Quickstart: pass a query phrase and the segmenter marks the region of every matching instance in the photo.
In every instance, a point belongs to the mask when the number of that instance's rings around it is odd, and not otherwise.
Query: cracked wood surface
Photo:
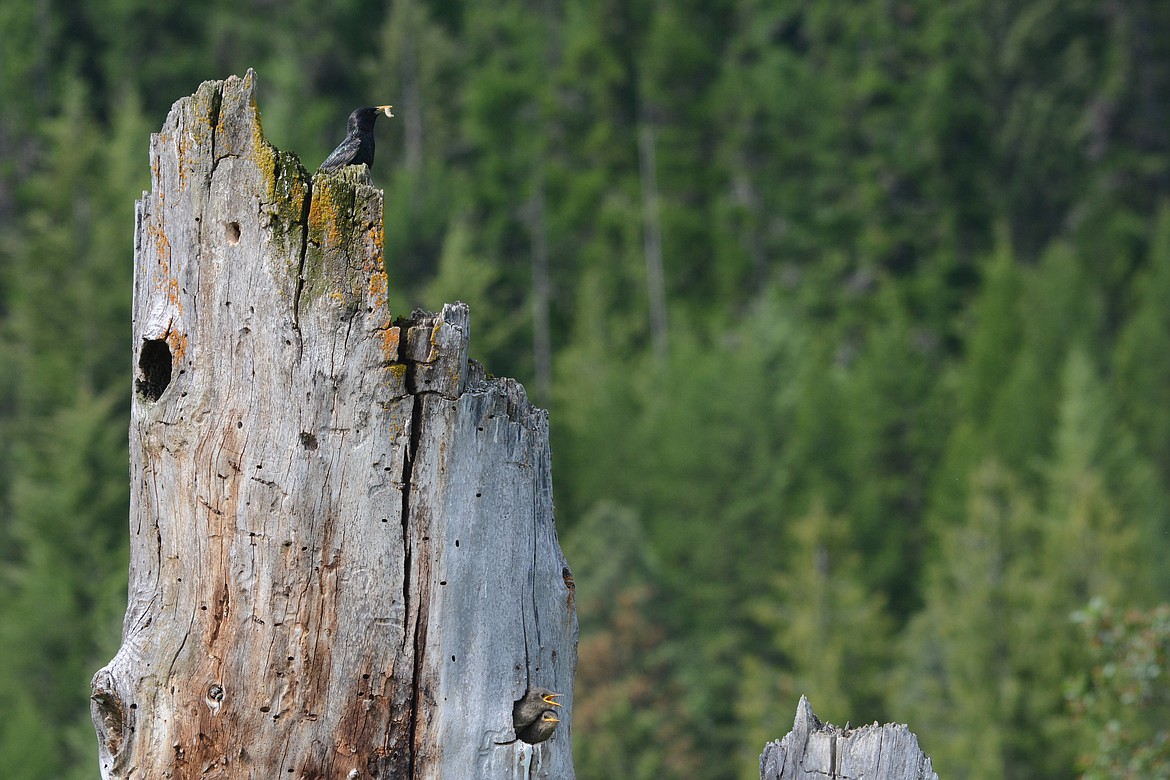
[[[553,516],[547,417],[512,379],[491,380],[467,357],[471,321],[463,303],[392,322],[383,267],[382,195],[361,172],[310,178],[293,155],[276,150],[262,137],[250,73],[206,84],[175,105],[151,144],[152,190],[137,203],[133,327],[136,374],[131,423],[130,583],[121,649],[93,678],[93,709],[102,778],[571,778],[572,691],[577,632],[571,576],[557,542]],[[512,705],[532,685],[564,692],[562,722],[551,740],[535,746],[513,740]]]
[[[767,743],[760,760],[760,780],[938,780],[929,759],[919,747],[916,736],[905,725],[891,724],[840,728],[820,721],[815,715],[806,697],[802,696],[799,702],[793,728],[782,740]]]

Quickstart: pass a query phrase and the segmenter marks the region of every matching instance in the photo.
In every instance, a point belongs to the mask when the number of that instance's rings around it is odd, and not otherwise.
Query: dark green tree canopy
[[[490,371],[544,386],[551,411],[558,516],[581,584],[582,662],[576,742],[581,766],[612,774],[615,755],[629,777],[750,777],[763,739],[780,737],[801,692],[833,718],[909,721],[943,777],[1059,778],[1112,766],[1119,746],[1087,735],[1110,715],[1100,671],[1169,600],[1170,500],[1170,223],[1169,4],[1150,1],[932,0],[921,3],[607,0],[461,2],[442,0],[182,4],[168,0],[0,4],[0,638],[0,763],[18,777],[92,778],[95,751],[86,702],[89,676],[115,645],[125,586],[126,448],[133,203],[148,181],[148,135],[201,81],[257,69],[265,134],[310,165],[325,158],[353,106],[394,103],[396,119],[380,123],[375,183],[386,190],[386,242],[391,301],[398,311],[463,298],[474,310],[477,350]],[[1165,771],[1164,754],[1130,743],[1152,772]],[[1070,622],[1096,596],[1125,619],[1097,610]],[[613,598],[584,599],[591,580],[608,585]]]

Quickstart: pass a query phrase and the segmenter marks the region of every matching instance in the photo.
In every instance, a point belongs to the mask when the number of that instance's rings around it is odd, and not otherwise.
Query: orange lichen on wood
[[[181,363],[186,353],[188,345],[188,339],[186,334],[175,330],[170,330],[166,335],[166,341],[171,351],[173,361],[176,365]]]
[[[165,265],[170,261],[171,253],[170,242],[165,232],[160,225],[152,223],[148,228],[154,241],[156,251],[160,264]]]
[[[387,294],[388,290],[388,280],[379,256],[375,263],[368,263],[366,269],[368,276],[367,291],[368,305],[376,311],[385,311],[387,318],[389,317]]]
[[[184,133],[179,139],[176,145],[176,150],[178,158],[177,163],[177,170],[179,178],[179,191],[182,192],[186,189],[188,182],[188,167],[193,167],[193,163],[189,159],[189,136]]]
[[[178,311],[182,311],[182,303],[179,283],[170,269],[171,257],[171,249],[170,242],[162,226],[152,222],[147,227],[148,232],[154,243],[158,270],[154,277],[157,288],[163,290],[169,303]]]
[[[380,220],[370,225],[367,231],[367,243],[371,250],[368,256],[370,260],[376,268],[384,271],[385,265],[384,240],[384,229]]]
[[[161,195],[161,161],[158,155],[154,154],[152,149],[151,162],[151,175],[152,189]]]
[[[310,235],[316,237],[322,248],[340,246],[345,236],[338,204],[335,197],[334,187],[326,186],[315,187],[310,207],[309,220]]]
[[[390,326],[379,331],[379,336],[381,343],[381,351],[387,363],[395,364],[399,357],[399,348],[401,331],[399,327],[395,326]],[[400,366],[404,374],[405,367],[402,363],[390,366],[392,371]]]

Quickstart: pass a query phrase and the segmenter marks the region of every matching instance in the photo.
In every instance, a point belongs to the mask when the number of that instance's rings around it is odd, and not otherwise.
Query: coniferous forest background
[[[1153,0],[393,0],[210,0],[14,0],[0,4],[0,730],[0,766],[8,778],[96,778],[96,745],[88,715],[89,676],[117,649],[127,574],[127,434],[132,362],[129,315],[134,201],[148,185],[148,139],[173,103],[206,80],[257,69],[265,134],[313,169],[339,139],[355,105],[393,102],[399,116],[379,124],[375,183],[385,188],[388,268],[396,311],[461,299],[473,306],[473,350],[494,374],[516,376],[551,413],[558,526],[577,580],[582,633],[573,736],[580,778],[755,778],[762,744],[787,733],[801,692],[830,720],[909,722],[943,778],[1170,777],[1170,525],[1170,3]]]

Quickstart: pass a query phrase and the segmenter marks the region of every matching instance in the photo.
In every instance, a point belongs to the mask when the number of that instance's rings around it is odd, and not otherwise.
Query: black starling
[[[354,110],[349,116],[346,137],[318,168],[318,173],[324,172],[335,173],[347,165],[365,164],[372,167],[375,147],[373,128],[377,114],[384,113],[388,118],[393,116],[390,105],[362,107]]]
[[[513,712],[514,729],[518,738],[523,741],[532,744],[547,740],[551,736],[559,721],[552,707],[562,706],[554,700],[561,695],[544,688],[533,688],[528,691],[524,697],[514,703]]]

